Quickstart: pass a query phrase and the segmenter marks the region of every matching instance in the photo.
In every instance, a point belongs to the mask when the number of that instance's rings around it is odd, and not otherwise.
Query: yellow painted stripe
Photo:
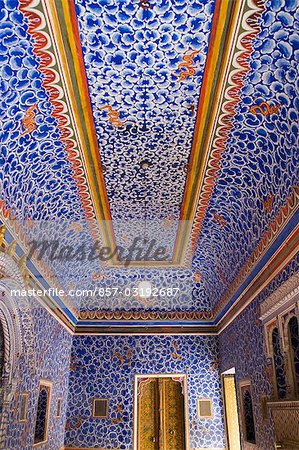
[[[219,10],[214,24],[213,22],[214,34],[211,38],[200,98],[194,138],[190,161],[191,170],[188,176],[181,211],[181,220],[177,235],[176,243],[173,260],[174,264],[183,264],[186,252],[188,240],[190,237],[197,207],[200,190],[205,175],[204,170],[208,156],[208,145],[211,132],[216,116],[217,109],[221,96],[222,87],[226,80],[226,70],[234,41],[238,19],[245,3],[240,0],[233,1],[229,0],[218,0]],[[218,79],[215,80],[215,75],[218,66],[220,68]],[[225,27],[229,21],[227,29]]]
[[[102,170],[99,151],[88,90],[84,66],[80,60],[81,44],[76,39],[76,34],[75,25],[71,13],[72,0],[64,1],[61,2],[62,7],[67,30],[68,42],[64,41],[57,10],[57,5],[59,0],[46,0],[45,6],[58,49],[64,77],[67,85],[69,99],[71,103],[76,129],[83,152],[82,157],[84,158],[90,190],[92,197],[99,228],[103,237],[104,245],[113,248],[116,246],[112,225],[109,205],[104,178]],[[87,142],[82,125],[75,94],[73,84],[70,73],[70,67],[65,48],[68,43],[72,56],[73,63],[80,99],[80,104],[84,119],[87,136]],[[117,263],[116,259],[110,263]]]

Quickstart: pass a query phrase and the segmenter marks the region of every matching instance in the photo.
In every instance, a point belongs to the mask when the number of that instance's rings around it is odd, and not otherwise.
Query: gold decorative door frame
[[[227,450],[241,450],[240,430],[239,423],[239,414],[237,400],[237,396],[235,378],[235,374],[222,374],[222,378],[223,396],[224,404],[225,426],[226,436]]]
[[[149,425],[153,430],[158,430],[153,435],[153,442],[146,444],[151,446],[151,450],[166,450],[165,442],[169,442],[169,438],[165,434],[166,427],[165,422],[168,418],[169,408],[163,408],[165,401],[165,397],[167,389],[171,389],[171,386],[175,388],[175,384],[166,383],[171,380],[179,383],[180,388],[183,395],[183,411],[184,415],[183,432],[184,436],[182,437],[184,446],[184,450],[190,450],[189,441],[189,418],[188,405],[187,382],[187,375],[183,374],[149,374],[144,375],[135,375],[134,392],[134,423],[133,436],[134,450],[140,450],[138,431],[139,419],[139,413],[143,410],[143,414],[147,414],[143,407],[148,409],[153,408],[163,409],[156,420],[152,415]],[[145,386],[146,391],[142,390],[148,398],[145,405],[142,404],[142,398],[140,389],[141,385]],[[171,423],[172,427],[175,427],[176,423]],[[155,404],[159,400],[159,405]]]

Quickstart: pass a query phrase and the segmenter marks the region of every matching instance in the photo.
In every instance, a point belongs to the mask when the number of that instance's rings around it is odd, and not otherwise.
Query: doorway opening
[[[240,432],[239,421],[239,416],[237,402],[237,397],[235,375],[235,370],[234,368],[222,373],[222,377],[224,404],[226,430],[227,450],[241,450]]]
[[[168,375],[139,375],[135,376],[134,417],[134,450],[188,450],[188,409],[186,375],[166,374]]]

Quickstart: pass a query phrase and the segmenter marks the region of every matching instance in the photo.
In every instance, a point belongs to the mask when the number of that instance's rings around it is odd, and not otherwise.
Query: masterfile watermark
[[[24,289],[10,289],[10,295],[18,297],[41,297],[45,296],[54,297],[81,297],[90,298],[94,297],[101,298],[106,298],[119,296],[123,297],[140,298],[144,290],[137,286],[118,287],[108,287],[96,286],[92,289],[82,289],[76,288],[65,291],[64,289],[50,287],[47,289],[30,288]],[[174,297],[180,293],[179,287],[169,286],[165,288],[154,288],[150,290],[150,297]]]
[[[37,260],[41,260],[46,257],[48,260],[53,261],[55,260],[64,262],[77,261],[92,261],[96,260],[105,261],[116,259],[124,264],[124,266],[129,266],[132,261],[170,261],[171,257],[166,247],[159,245],[155,239],[149,239],[136,237],[130,246],[126,247],[119,245],[113,247],[102,246],[98,240],[91,246],[80,242],[77,246],[61,244],[60,239],[50,240],[32,240],[29,244],[30,249],[28,256],[29,260],[33,255]]]
[[[63,296],[72,297],[93,297],[97,296],[99,290],[97,286],[96,288],[92,289],[71,289],[67,291],[58,288],[38,289],[34,288],[24,289],[11,289],[9,293],[13,296],[30,297],[39,297],[48,296],[65,297]]]

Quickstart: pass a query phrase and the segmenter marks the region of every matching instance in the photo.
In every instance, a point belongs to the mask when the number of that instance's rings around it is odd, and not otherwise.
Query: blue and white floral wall
[[[207,336],[78,336],[73,339],[69,388],[66,435],[65,443],[66,447],[123,449],[132,450],[134,379],[135,374],[183,373],[188,375],[188,389],[190,436],[190,448],[224,448],[224,433],[219,373],[218,368],[218,342],[216,337]],[[214,419],[197,419],[196,400],[201,397],[212,398]],[[92,419],[92,403],[94,398],[109,398],[109,415],[107,419]]]
[[[16,384],[16,389],[10,406],[8,427],[6,435],[5,450],[27,450],[32,449],[34,438],[37,405],[40,379],[46,379],[53,383],[50,407],[48,443],[39,445],[39,449],[58,450],[63,447],[68,385],[69,365],[71,346],[71,335],[48,313],[40,306],[32,304],[30,318],[27,314],[25,329],[21,330],[25,338],[23,352],[18,361],[14,377]],[[28,409],[26,422],[20,424],[20,395],[25,392],[29,393]],[[56,417],[58,397],[62,397],[62,410],[60,419]],[[33,342],[29,335],[34,336]],[[19,312],[22,316],[22,308]]]
[[[250,379],[252,384],[253,409],[255,422],[257,445],[258,449],[263,450],[270,450],[274,449],[274,433],[273,426],[270,416],[268,420],[263,419],[263,395],[270,399],[273,394],[272,387],[272,382],[267,365],[264,342],[263,326],[259,318],[259,305],[264,300],[283,284],[288,278],[298,271],[299,265],[299,256],[296,257],[256,298],[234,321],[220,336],[219,344],[220,366],[220,371],[222,372],[235,366],[236,372],[236,379],[237,383],[241,380]]]

